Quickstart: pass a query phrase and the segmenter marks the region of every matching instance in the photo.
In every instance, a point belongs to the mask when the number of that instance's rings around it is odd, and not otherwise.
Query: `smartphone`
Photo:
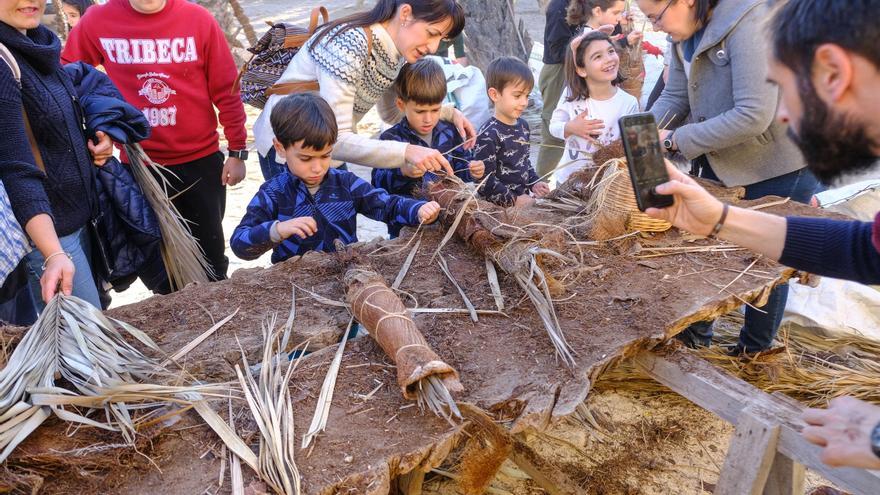
[[[621,135],[631,179],[639,210],[644,211],[649,208],[666,208],[673,205],[673,196],[660,194],[655,191],[656,186],[670,181],[664,160],[664,156],[655,119],[651,113],[640,113],[622,117],[619,121]]]

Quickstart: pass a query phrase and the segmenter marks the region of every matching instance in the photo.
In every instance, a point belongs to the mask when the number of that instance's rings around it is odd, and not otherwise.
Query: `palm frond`
[[[193,236],[190,228],[173,203],[168,193],[169,183],[165,175],[174,173],[152,161],[138,144],[125,146],[125,148],[131,162],[132,173],[158,218],[162,237],[162,256],[170,282],[174,288],[181,289],[187,285],[196,282],[207,283],[214,274],[201,247]],[[151,170],[163,179],[161,184],[151,172]]]

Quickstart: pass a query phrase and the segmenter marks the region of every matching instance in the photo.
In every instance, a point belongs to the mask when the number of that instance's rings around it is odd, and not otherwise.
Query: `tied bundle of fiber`
[[[463,391],[457,371],[434,352],[416,326],[402,301],[388,286],[382,277],[367,265],[356,264],[347,269],[344,280],[347,291],[347,298],[352,314],[368,331],[373,338],[396,365],[398,373],[397,379],[404,397],[417,400],[422,408],[426,408],[448,420],[462,417],[450,393]]]
[[[641,45],[640,39],[634,47],[618,47],[618,52],[620,59],[620,66],[619,70],[620,74],[624,79],[620,86],[624,91],[640,100],[645,78],[645,66],[643,56],[643,51]],[[627,31],[632,31],[631,22]],[[630,33],[625,32],[624,36]]]
[[[567,366],[573,369],[576,365],[573,350],[568,343],[560,326],[553,303],[553,288],[560,286],[544,269],[539,257],[553,257],[567,262],[567,258],[551,248],[558,236],[547,235],[547,230],[541,228],[531,231],[507,223],[509,213],[516,214],[517,209],[505,210],[498,206],[476,199],[475,194],[459,178],[445,177],[429,186],[428,193],[431,199],[439,203],[444,212],[439,221],[449,229],[437,250],[438,253],[448,239],[455,235],[514,278],[532,302],[541,318],[557,354]]]

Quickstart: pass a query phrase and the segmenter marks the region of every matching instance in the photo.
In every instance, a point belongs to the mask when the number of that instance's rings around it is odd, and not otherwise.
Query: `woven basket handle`
[[[311,13],[310,22],[308,32],[309,36],[310,35],[314,34],[317,29],[319,25],[319,16],[323,18],[323,24],[329,23],[329,12],[324,6],[320,6],[313,9]]]

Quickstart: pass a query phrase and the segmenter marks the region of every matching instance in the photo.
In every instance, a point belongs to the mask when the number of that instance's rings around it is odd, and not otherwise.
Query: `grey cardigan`
[[[778,87],[767,82],[769,41],[764,31],[764,22],[769,14],[766,0],[721,0],[717,6],[692,59],[690,77],[686,76],[678,45],[674,42],[667,86],[651,110],[659,124],[675,129],[675,140],[680,151],[690,160],[705,154],[717,176],[728,186],[745,186],[780,176],[805,167],[805,162],[798,148],[787,135],[788,126],[776,122],[775,113],[779,99]]]

